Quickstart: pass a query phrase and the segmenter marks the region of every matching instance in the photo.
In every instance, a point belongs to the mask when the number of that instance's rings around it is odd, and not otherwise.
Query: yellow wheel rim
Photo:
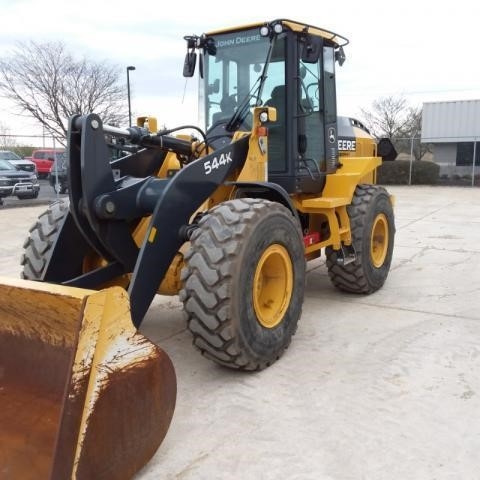
[[[378,268],[382,266],[387,256],[389,240],[388,221],[384,213],[376,215],[372,230],[370,246],[370,255],[373,265]]]
[[[286,249],[282,246],[278,244],[273,244],[264,251],[257,265],[254,277],[253,288],[253,297],[254,309],[259,323],[266,328],[273,328],[281,322],[289,306],[292,294],[293,284],[293,269],[291,259]]]

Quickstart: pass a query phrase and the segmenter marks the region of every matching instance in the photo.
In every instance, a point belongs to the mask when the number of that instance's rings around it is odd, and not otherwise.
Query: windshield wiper
[[[255,82],[250,91],[243,99],[239,105],[239,106],[228,122],[225,128],[226,131],[233,132],[237,130],[242,124],[247,116],[250,108],[251,99],[255,97],[255,106],[259,106],[261,104],[260,100],[267,75],[268,68],[272,54],[275,40],[275,36],[271,40],[265,63],[261,74]]]
[[[245,119],[249,111],[250,107],[250,100],[255,96],[252,92],[256,86],[259,80],[257,80],[252,89],[249,93],[242,101],[239,106],[230,119],[225,127],[226,131],[233,132],[237,130],[241,126]]]

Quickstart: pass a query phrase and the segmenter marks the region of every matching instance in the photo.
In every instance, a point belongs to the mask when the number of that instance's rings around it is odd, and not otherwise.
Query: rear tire
[[[184,305],[188,328],[193,336],[193,343],[205,356],[219,364],[235,369],[246,370],[261,370],[274,362],[283,354],[296,330],[302,307],[304,293],[305,267],[303,239],[298,223],[290,211],[282,205],[265,200],[244,198],[225,202],[214,208],[200,220],[198,228],[191,237],[191,247],[185,258],[185,267],[182,272],[183,288],[179,295]]]
[[[43,272],[46,266],[52,248],[59,234],[60,227],[64,218],[68,214],[69,203],[61,200],[50,205],[47,210],[40,215],[35,223],[29,230],[29,235],[23,244],[24,252],[21,258],[21,264],[24,268],[20,276],[25,279],[41,280]]]
[[[391,263],[393,251],[395,230],[393,209],[390,200],[390,196],[384,188],[376,185],[365,185],[357,185],[351,204],[347,207],[352,235],[352,243],[356,253],[356,260],[344,266],[337,264],[338,253],[330,247],[326,247],[326,262],[330,279],[337,288],[347,292],[368,294],[376,291],[383,285],[388,275]]]

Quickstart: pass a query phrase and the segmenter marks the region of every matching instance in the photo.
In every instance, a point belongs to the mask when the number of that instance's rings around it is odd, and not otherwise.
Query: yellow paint
[[[157,121],[156,117],[146,116],[140,116],[142,117],[137,117],[137,126],[140,127],[147,128],[150,133],[157,133],[158,129],[157,125]]]
[[[344,37],[338,34],[316,27],[312,26],[308,26],[304,24],[298,22],[288,21],[283,21],[282,24],[288,27],[292,30],[298,32],[307,32],[313,35],[318,36],[331,41],[335,44],[339,46],[343,46],[348,44],[348,40]]]
[[[327,246],[331,246],[335,249],[339,249],[342,243],[346,245],[350,245],[352,241],[351,236],[349,216],[346,209],[347,204],[329,208],[304,208],[302,211],[306,213],[310,213],[311,218],[320,217],[328,222],[330,234],[327,238],[323,239],[319,242],[309,246],[305,247],[305,253],[310,254]],[[298,201],[294,201],[294,203],[302,208]]]
[[[260,115],[262,112],[266,112],[270,121],[276,121],[276,109],[269,107],[256,107],[253,112],[253,124],[249,144],[248,154],[243,168],[237,178],[238,181],[243,181],[262,182],[267,180],[267,163],[268,141],[268,136],[258,137],[258,127],[264,126],[260,119]]]
[[[151,215],[142,218],[134,230],[132,235],[137,247],[141,247],[144,239],[147,234],[148,229],[150,225],[151,217]]]
[[[340,161],[342,165],[336,172],[327,176],[326,183],[322,196],[308,195],[294,195],[292,199],[296,209],[303,213],[308,213],[313,218],[320,218],[328,222],[328,228],[330,235],[316,244],[306,247],[305,252],[307,256],[327,246],[331,246],[335,249],[339,249],[341,244],[350,245],[352,241],[351,237],[350,222],[346,208],[352,201],[356,186],[361,183],[373,183],[375,170],[381,163],[381,159],[377,157],[342,157]]]
[[[377,215],[373,224],[370,239],[370,256],[373,264],[376,268],[380,268],[383,265],[387,255],[389,239],[388,221],[386,215],[382,213]]]
[[[84,298],[95,291],[45,283],[5,277],[0,277],[0,335],[4,333],[17,335],[38,340],[46,345],[71,347],[74,345],[79,323],[79,314]]]
[[[349,41],[340,35],[325,30],[317,27],[310,26],[297,22],[287,20],[280,22],[287,28],[297,32],[302,32],[306,31],[311,34],[317,36],[327,39],[338,45],[346,45]],[[240,31],[255,28],[260,28],[265,25],[265,21],[260,23],[253,23],[235,27],[216,30],[208,33],[208,35],[214,35]]]
[[[182,167],[181,166],[176,154],[172,152],[168,152],[157,175],[158,178],[167,178],[168,172],[178,170]]]
[[[359,127],[353,126],[354,135],[355,139],[355,143],[356,147],[354,151],[339,151],[339,155],[342,157],[377,157],[377,145],[375,141],[369,133]]]
[[[333,174],[327,175],[326,184],[322,196],[327,197],[341,197],[348,198],[350,203],[356,187],[360,183],[372,183],[367,181],[373,178],[373,173],[378,166],[381,165],[381,158],[377,157],[341,157],[340,162],[342,166]]]
[[[253,297],[254,309],[259,323],[266,328],[275,328],[283,319],[290,303],[293,289],[293,268],[291,259],[286,248],[278,244],[272,244],[263,253],[257,265],[253,282]]]
[[[157,229],[153,226],[152,225],[148,238],[148,242],[150,243],[154,243],[157,231]]]
[[[108,378],[112,373],[154,357],[156,353],[156,347],[144,337],[137,332],[131,321],[128,295],[121,287],[114,287],[90,294],[86,299],[83,312],[79,312],[82,319],[82,327],[79,334],[78,346],[74,360],[72,382],[69,390],[71,395],[75,393],[75,387],[81,379],[88,378],[88,383],[76,450],[72,478],[77,478],[77,466],[89,426],[89,419],[93,413],[102,391],[108,383]]]
[[[37,292],[44,292],[50,294],[59,294],[66,297],[70,297],[78,299],[82,299],[87,295],[95,292],[94,290],[84,289],[42,282],[6,277],[0,276],[0,285],[14,289],[17,288],[23,290],[26,299]]]
[[[166,273],[158,290],[158,293],[164,295],[177,295],[181,288],[182,284],[180,277],[181,271],[184,265],[184,254],[189,247],[189,243],[187,242],[181,247],[179,252],[175,256]]]
[[[13,333],[42,343],[45,349],[59,347],[71,349],[73,356],[73,361],[65,379],[66,390],[63,402],[70,404],[80,395],[86,394],[82,409],[78,418],[72,419],[79,427],[78,437],[74,438],[75,461],[73,465],[71,478],[77,478],[77,466],[89,428],[89,421],[103,392],[107,387],[112,374],[153,361],[157,362],[157,347],[136,331],[130,316],[130,306],[127,292],[118,286],[97,291],[46,283],[1,277],[0,284],[0,335]]]
[[[314,211],[333,208],[345,205],[351,202],[348,197],[337,197],[339,198],[331,197],[318,197],[316,198],[307,198],[301,202],[301,208],[303,208],[305,212],[308,211]]]

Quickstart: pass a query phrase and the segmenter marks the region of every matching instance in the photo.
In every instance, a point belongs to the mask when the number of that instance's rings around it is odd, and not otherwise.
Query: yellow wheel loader
[[[178,133],[186,128],[157,131],[155,118],[143,117],[127,129],[108,126],[94,113],[70,118],[68,136],[69,200],[52,204],[31,229],[23,248],[23,280],[2,279],[0,292],[0,477],[4,479],[128,479],[147,462],[160,444],[172,418],[176,392],[175,374],[167,355],[137,331],[156,293],[180,296],[195,347],[207,358],[232,369],[256,371],[268,367],[283,354],[296,330],[303,303],[307,262],[318,258],[324,250],[329,275],[336,288],[365,295],[383,286],[391,264],[395,230],[391,195],[375,184],[376,169],[381,163],[376,143],[359,121],[336,117],[335,64],[343,64],[346,39],[327,30],[288,20],[277,20],[188,37],[183,76],[192,77],[198,62],[200,78],[200,111],[204,128],[188,127],[192,133]],[[106,139],[127,153],[112,161]],[[382,156],[392,156],[392,149],[384,146]]]

